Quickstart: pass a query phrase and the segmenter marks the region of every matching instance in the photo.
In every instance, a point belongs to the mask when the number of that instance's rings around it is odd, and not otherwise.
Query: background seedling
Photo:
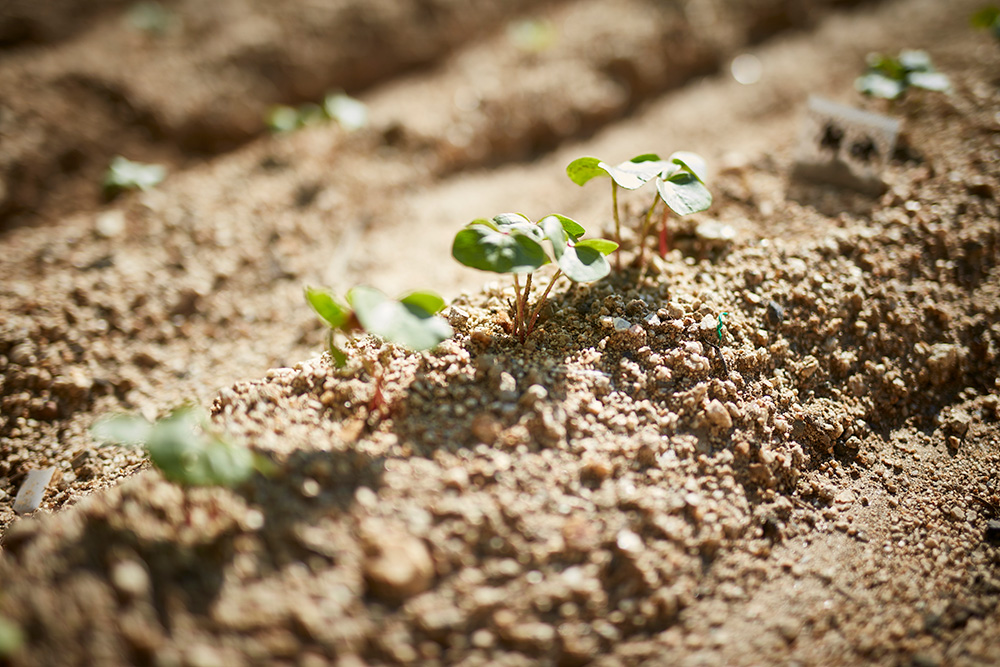
[[[24,635],[20,628],[11,621],[0,615],[0,658],[5,658],[9,657],[19,650],[24,642]]]
[[[580,239],[585,233],[584,228],[572,219],[558,214],[548,215],[534,223],[518,212],[496,215],[492,220],[480,219],[474,220],[456,234],[452,250],[453,257],[465,266],[491,272],[512,274],[515,289],[514,320],[514,334],[523,342],[533,330],[542,307],[553,285],[560,275],[565,275],[574,282],[591,282],[605,277],[611,270],[605,257],[619,247],[617,243],[602,239]],[[558,269],[533,310],[528,309],[533,272],[554,260]],[[551,259],[543,245],[544,240],[551,244],[552,255]],[[523,291],[519,278],[520,274],[526,276]]]
[[[640,227],[639,238],[640,247],[637,261],[640,267],[645,267],[645,240],[649,232],[658,199],[662,199],[668,209],[681,216],[705,210],[712,204],[712,197],[703,180],[706,172],[704,159],[694,153],[681,151],[673,153],[667,160],[661,160],[657,154],[643,154],[616,165],[610,165],[594,157],[582,157],[571,162],[566,169],[568,177],[580,187],[596,177],[609,176],[611,180],[613,217],[615,224],[615,242],[621,244],[620,217],[618,206],[618,187],[633,191],[655,178],[657,193]],[[666,254],[666,210],[661,225],[660,251]],[[621,269],[620,256],[616,256],[616,268]]]
[[[971,18],[971,23],[973,27],[980,29],[987,29],[991,31],[995,39],[1000,40],[1000,7],[994,5],[990,5],[982,8],[973,14]]]
[[[197,408],[186,406],[176,409],[164,418],[152,423],[140,416],[128,414],[114,416],[97,422],[91,430],[95,438],[106,443],[130,446],[142,446],[147,450],[151,463],[158,468],[166,479],[183,486],[236,486],[247,480],[255,471],[268,472],[269,463],[246,448],[232,443],[211,424],[207,416]]]
[[[327,95],[322,104],[308,103],[295,107],[284,105],[278,105],[271,108],[267,117],[268,126],[275,133],[289,132],[297,129],[322,123],[331,120],[335,121],[347,131],[352,132],[366,126],[368,122],[367,108],[362,102],[342,93],[332,93]]]
[[[863,94],[890,100],[898,99],[910,87],[942,92],[950,90],[950,82],[947,76],[935,70],[930,57],[925,51],[915,50],[904,50],[895,58],[877,53],[869,54],[867,58],[867,72],[855,81],[855,87]]]
[[[139,190],[146,191],[158,185],[166,176],[166,168],[158,164],[147,164],[131,161],[121,156],[116,156],[111,163],[103,181],[103,186],[105,194],[110,197],[128,190]]]
[[[438,295],[429,291],[415,291],[395,301],[376,289],[360,285],[347,292],[345,303],[337,299],[330,290],[319,288],[305,287],[305,296],[308,303],[330,328],[328,343],[331,358],[337,368],[346,366],[347,354],[336,345],[336,335],[341,334],[350,337],[359,332],[367,332],[394,344],[416,351],[430,349],[452,336],[453,332],[448,322],[436,314],[444,308],[446,302]],[[370,413],[386,405],[381,389],[382,375],[373,362],[362,354],[361,359],[366,371],[376,380],[375,393],[369,406]]]

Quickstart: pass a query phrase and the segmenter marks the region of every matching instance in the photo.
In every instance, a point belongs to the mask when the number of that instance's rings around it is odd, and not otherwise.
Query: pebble
[[[370,520],[361,526],[362,543],[367,556],[363,569],[370,591],[377,597],[391,601],[400,601],[427,590],[434,581],[434,565],[428,549],[423,541],[400,529],[387,526],[382,521]]]
[[[19,490],[13,505],[13,510],[18,514],[25,514],[35,511],[40,505],[47,487],[56,471],[54,466],[41,469],[29,471],[25,480]]]
[[[704,415],[709,424],[716,428],[724,430],[731,428],[733,424],[731,416],[723,403],[717,399],[713,399],[704,407]]]
[[[775,327],[781,324],[784,318],[784,308],[775,301],[771,300],[767,302],[765,317],[769,325]]]

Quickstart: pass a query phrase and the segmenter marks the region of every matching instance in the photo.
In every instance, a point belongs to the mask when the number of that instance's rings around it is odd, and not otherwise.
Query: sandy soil
[[[966,22],[978,2],[794,2],[724,0],[526,3],[396,2],[164,2],[174,17],[162,35],[130,26],[125,3],[102,2],[86,21],[66,22],[78,2],[12,3],[0,13],[0,622],[21,630],[21,647],[0,659],[13,664],[816,664],[983,665],[1000,663],[1000,272],[1000,46]],[[580,154],[618,162],[638,153],[696,150],[708,159],[715,202],[705,213],[671,221],[676,248],[643,275],[631,268],[593,285],[556,284],[539,329],[522,346],[510,334],[510,283],[462,267],[447,256],[453,234],[469,220],[515,209],[535,218],[558,211],[611,234],[607,187],[572,185],[562,169]],[[181,489],[150,470],[141,451],[98,446],[87,430],[100,415],[131,409],[154,419],[185,400],[208,407],[217,426],[274,462],[275,472],[234,489]],[[341,372],[322,354],[324,331],[301,297],[305,283],[344,289],[363,281],[393,294],[420,286],[442,291],[456,335],[431,353],[413,354],[364,337]],[[884,170],[885,193],[875,197],[790,178],[810,93],[892,115],[903,123],[902,143]],[[863,100],[852,88],[867,51],[925,48],[954,83],[951,95],[918,92],[893,105]],[[340,87],[369,105],[370,125],[350,134],[332,123],[269,136],[262,120],[270,104],[316,101]],[[169,166],[169,178],[152,191],[105,199],[99,175],[117,153]],[[29,469],[58,469],[38,512],[18,517],[11,504]],[[392,412],[381,420],[367,413],[375,383],[360,367],[363,356],[381,365]],[[551,27],[555,40],[540,52],[518,46],[511,30],[528,17]],[[741,51],[756,55],[764,73],[754,86],[733,81],[728,62]],[[642,215],[649,193],[622,197],[629,222]],[[624,255],[631,259],[638,239],[627,234]]]

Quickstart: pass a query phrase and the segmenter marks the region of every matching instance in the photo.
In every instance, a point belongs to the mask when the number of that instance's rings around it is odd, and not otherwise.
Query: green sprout
[[[267,123],[272,132],[279,133],[290,132],[300,128],[317,125],[330,120],[335,121],[347,131],[352,132],[366,126],[368,122],[368,109],[362,102],[342,93],[332,93],[326,96],[322,104],[308,103],[295,107],[284,105],[277,105],[268,110]]]
[[[173,12],[154,0],[143,0],[134,4],[127,10],[126,19],[129,25],[136,29],[157,37],[161,37],[167,34],[173,27],[177,21]]]
[[[463,265],[490,272],[512,274],[515,289],[514,320],[514,334],[523,342],[533,330],[546,299],[559,276],[563,275],[575,282],[592,282],[607,276],[610,271],[606,256],[617,249],[618,243],[603,239],[581,239],[586,230],[571,218],[555,214],[546,216],[534,223],[520,213],[503,213],[491,219],[475,219],[456,234],[452,249],[452,256]],[[533,310],[528,309],[533,272],[554,260],[558,269]],[[547,240],[551,245],[552,253],[551,259],[543,244]],[[520,274],[526,276],[523,291],[519,278]]]
[[[153,423],[140,416],[128,414],[117,415],[97,421],[92,428],[92,433],[97,440],[107,443],[130,446],[142,446],[147,450],[151,463],[158,468],[166,479],[183,486],[236,486],[247,480],[255,471],[268,472],[268,462],[245,447],[235,445],[213,427],[205,412],[191,406],[184,406],[173,411],[167,416]]]
[[[359,332],[367,332],[394,344],[416,351],[431,349],[452,336],[453,330],[446,320],[436,314],[445,307],[444,299],[431,291],[414,291],[397,300],[391,299],[377,289],[365,286],[357,286],[346,293],[346,304],[335,297],[331,291],[321,288],[305,287],[305,298],[312,308],[329,327],[328,346],[331,358],[336,368],[343,368],[347,361],[347,354],[335,344],[338,333],[350,336]],[[361,359],[365,370],[376,380],[375,392],[369,406],[370,413],[386,405],[382,390],[382,374],[370,359],[362,355]]]
[[[666,161],[655,154],[643,154],[616,165],[611,165],[593,157],[580,157],[567,166],[566,173],[573,182],[581,186],[596,177],[610,176],[611,180],[612,202],[616,243],[621,244],[621,226],[618,203],[618,189],[635,190],[655,178],[657,193],[640,227],[640,247],[637,262],[641,268],[645,266],[645,240],[649,233],[658,200],[662,200],[666,206],[661,225],[661,254],[665,254],[666,224],[667,209],[681,216],[706,210],[712,204],[712,196],[704,183],[706,172],[704,160],[695,153],[680,151],[672,154]],[[616,255],[616,269],[621,270],[620,256]]]
[[[717,335],[720,345],[723,341],[724,316],[728,316],[729,312],[723,312],[718,316],[717,327]]]
[[[909,87],[941,92],[950,91],[950,82],[947,76],[935,70],[928,53],[921,50],[904,50],[895,58],[881,54],[875,53],[867,55],[867,71],[855,81],[855,88],[863,94],[890,100],[897,100]]]
[[[134,190],[147,191],[160,183],[166,176],[166,168],[158,164],[146,164],[131,161],[121,156],[116,156],[112,161],[104,177],[103,186],[106,195],[113,196],[123,191]]]
[[[0,618],[0,659],[9,657],[18,651],[24,643],[25,639],[24,635],[19,626],[1,615]]]
[[[995,39],[1000,40],[1000,7],[994,5],[990,5],[980,9],[973,14],[970,20],[972,27],[979,29],[987,29],[991,31]]]

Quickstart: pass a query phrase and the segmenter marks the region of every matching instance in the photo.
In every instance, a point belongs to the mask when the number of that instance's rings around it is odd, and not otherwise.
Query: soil
[[[0,630],[18,629],[22,640],[0,660],[13,665],[84,664],[807,664],[988,665],[1000,662],[1000,45],[967,25],[978,1],[792,2],[777,0],[490,2],[423,1],[162,3],[170,18],[159,33],[134,27],[127,2],[8,2],[0,14]],[[595,284],[556,283],[537,329],[522,345],[511,333],[511,283],[461,267],[447,256],[453,234],[468,221],[506,211],[569,214],[596,235],[613,235],[607,187],[570,183],[564,166],[582,154],[617,162],[640,153],[683,149],[706,156],[715,203],[707,212],[669,221],[673,248],[642,271],[630,265],[651,189],[622,194],[625,269]],[[141,450],[98,445],[88,430],[97,418],[124,410],[156,419],[187,400],[205,406],[219,430],[273,462],[273,471],[236,488],[180,488],[149,467]],[[301,296],[307,283],[344,290],[362,282],[395,294],[420,286],[444,293],[455,337],[420,355],[363,336],[351,344],[348,367],[335,370],[324,350],[325,332]],[[898,118],[904,128],[876,196],[792,178],[809,94]],[[894,104],[862,99],[852,87],[867,52],[925,48],[954,85],[949,95],[914,90]],[[327,122],[285,134],[267,134],[264,118],[271,104],[315,102],[339,88],[368,105],[369,124],[353,133]],[[100,175],[115,154],[168,166],[169,177],[154,190],[106,198]],[[57,469],[37,512],[17,516],[12,504],[30,469]],[[750,86],[735,81],[728,65],[741,52],[756,56],[763,75]],[[366,357],[382,368],[388,413],[369,413],[376,382],[361,368]],[[519,42],[526,26],[551,41]],[[552,274],[534,280],[537,299]]]

